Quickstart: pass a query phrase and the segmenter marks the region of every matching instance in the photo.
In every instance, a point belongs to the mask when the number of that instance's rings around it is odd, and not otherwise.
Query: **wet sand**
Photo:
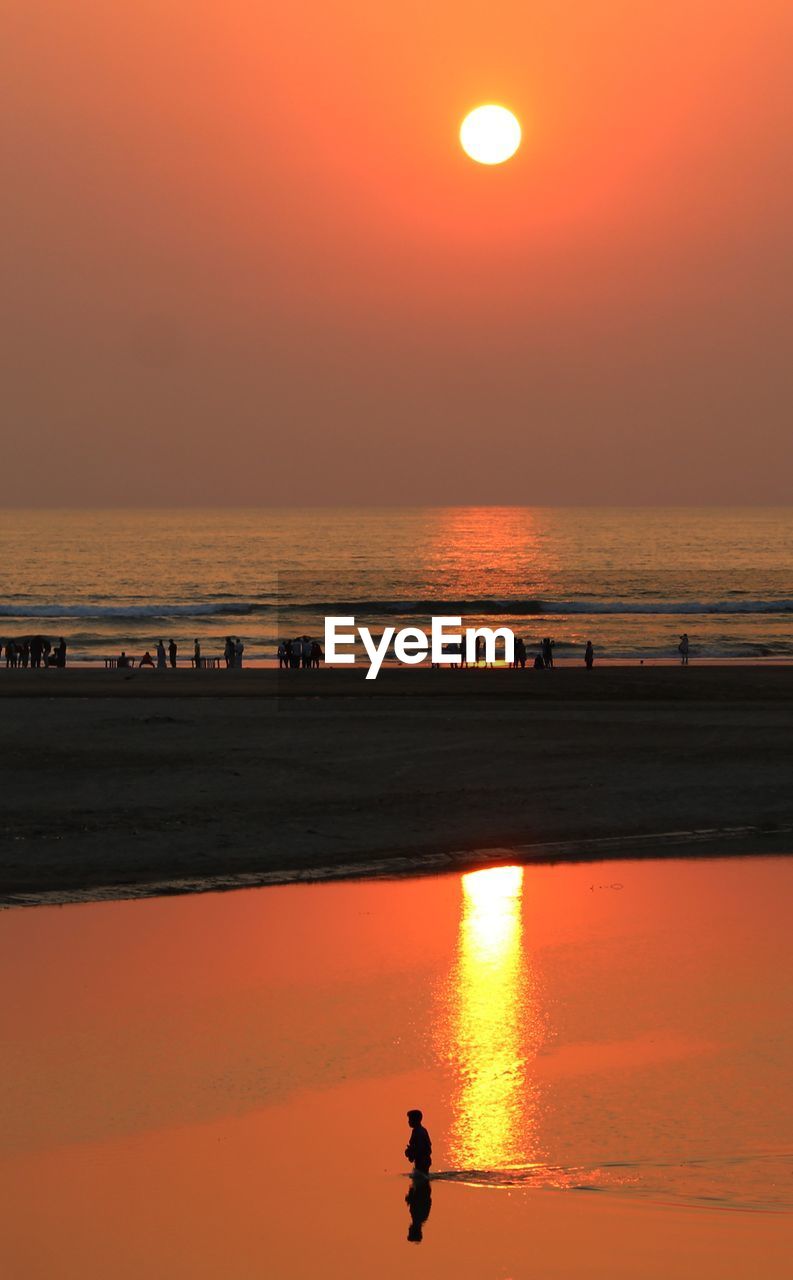
[[[394,872],[484,861],[480,850],[520,849],[521,858],[632,855],[687,847],[704,852],[789,850],[793,825],[793,669],[789,667],[711,668],[610,668],[548,672],[392,670],[367,683],[362,670],[204,672],[0,671],[0,900],[5,903],[67,898],[220,887],[248,876],[251,882],[348,873]]]

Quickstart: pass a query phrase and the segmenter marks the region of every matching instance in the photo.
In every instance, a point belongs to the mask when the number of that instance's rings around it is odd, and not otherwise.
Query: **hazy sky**
[[[789,0],[475,0],[1,0],[0,218],[3,440],[0,502],[17,504],[789,502],[793,453],[793,6]],[[466,110],[486,100],[508,104],[524,124],[524,146],[503,168],[476,166],[458,148],[457,129]]]

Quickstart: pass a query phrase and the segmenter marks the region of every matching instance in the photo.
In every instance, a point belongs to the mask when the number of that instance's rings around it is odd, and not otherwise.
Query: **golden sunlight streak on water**
[[[553,576],[558,567],[558,548],[546,529],[547,514],[528,508],[503,508],[468,507],[444,509],[434,513],[434,519],[427,529],[421,553],[424,572],[436,587],[441,585],[446,599],[476,601],[485,595],[506,597],[514,593],[517,571],[521,588],[528,596],[552,592]]]
[[[471,873],[461,877],[463,895],[458,950],[449,1001],[446,1052],[456,1077],[452,1103],[453,1119],[448,1151],[455,1168],[492,1170],[530,1163],[538,1158],[536,1134],[537,1095],[527,1068],[542,1035],[536,989],[523,947],[522,894],[524,873],[522,868],[507,866]]]

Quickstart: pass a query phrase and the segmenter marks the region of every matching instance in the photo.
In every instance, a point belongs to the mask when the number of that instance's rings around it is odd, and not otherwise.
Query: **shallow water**
[[[11,1276],[193,1276],[558,1275],[717,1274],[783,1276],[793,1220],[793,994],[791,990],[793,858],[497,868],[430,879],[283,887],[207,896],[6,912],[0,918],[3,1039],[0,1219]],[[405,1179],[406,1108],[422,1106],[435,1145],[430,1191]]]

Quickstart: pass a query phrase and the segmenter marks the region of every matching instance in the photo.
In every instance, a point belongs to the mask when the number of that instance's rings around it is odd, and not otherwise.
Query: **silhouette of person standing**
[[[422,1123],[423,1115],[420,1110],[414,1109],[407,1112],[407,1119],[412,1132],[410,1140],[405,1150],[406,1159],[413,1161],[415,1172],[428,1175],[431,1164],[431,1156],[432,1146],[429,1133]]]
[[[587,669],[592,669],[594,662],[594,652],[591,640],[586,641],[584,662]]]
[[[177,663],[177,646],[173,638],[170,638],[168,649],[170,667],[175,670]]]

